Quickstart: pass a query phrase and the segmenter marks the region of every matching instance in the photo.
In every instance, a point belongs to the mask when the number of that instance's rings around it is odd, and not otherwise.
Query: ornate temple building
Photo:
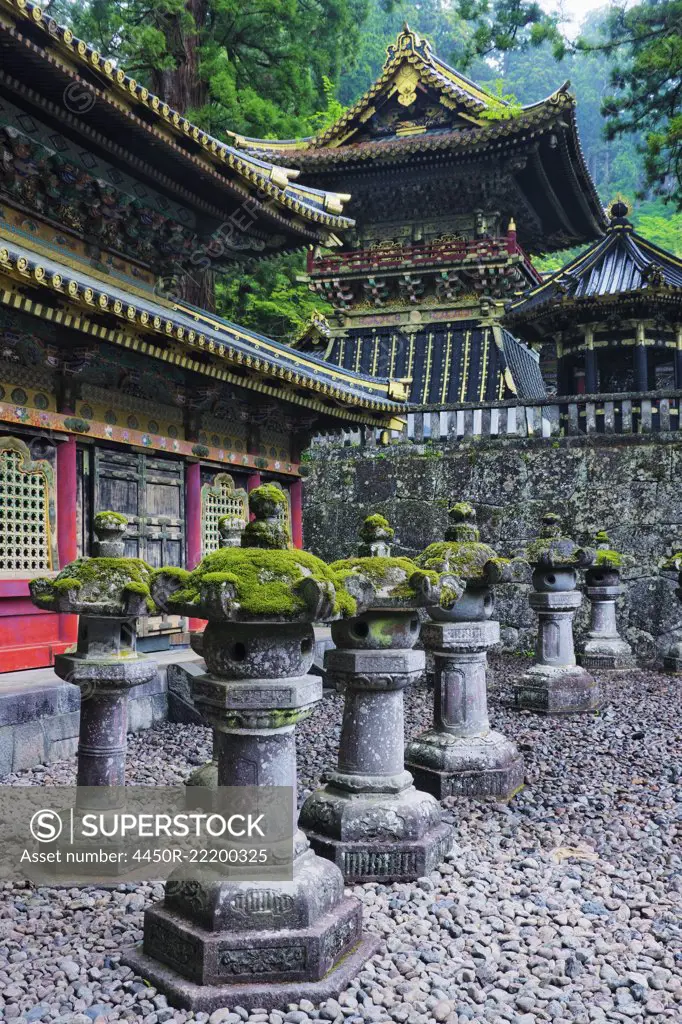
[[[559,394],[645,392],[668,388],[682,389],[682,260],[638,235],[627,218],[630,211],[626,202],[617,198],[608,209],[610,221],[605,235],[541,284],[510,305],[506,320],[512,330],[556,359],[556,389]]]
[[[192,565],[218,545],[217,516],[226,513],[247,517],[246,492],[265,478],[280,485],[289,498],[291,539],[301,546],[300,452],[313,432],[348,424],[388,427],[405,406],[403,385],[335,366],[168,297],[169,283],[200,268],[218,268],[226,261],[304,247],[337,245],[337,233],[354,227],[337,193],[297,183],[299,172],[249,154],[209,136],[26,0],[0,1],[0,671],[48,664],[75,639],[75,618],[36,610],[28,598],[28,580],[51,573],[90,548],[93,515],[108,508],[128,516],[128,553],[158,564]],[[183,619],[151,618],[145,643],[157,647],[185,637]]]
[[[448,403],[545,394],[536,353],[513,337],[500,323],[506,302],[541,281],[529,257],[600,238],[607,223],[584,160],[577,133],[574,100],[565,84],[545,100],[520,108],[487,92],[437,58],[428,43],[406,26],[388,52],[382,75],[336,123],[312,139],[277,142],[236,137],[234,141],[253,155],[301,169],[310,185],[342,194],[356,226],[345,233],[343,248],[330,251],[323,245],[312,245],[307,270],[311,287],[335,306],[329,334],[315,330],[304,336],[299,347],[323,353],[328,360],[347,369],[408,379],[411,402]]]

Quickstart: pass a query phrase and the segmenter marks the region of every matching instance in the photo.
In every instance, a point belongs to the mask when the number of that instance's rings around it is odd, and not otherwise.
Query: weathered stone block
[[[46,747],[45,735],[40,721],[23,723],[14,727],[14,752],[12,770],[17,771],[33,767],[37,764],[45,763]]]
[[[14,746],[14,726],[0,726],[0,779],[4,778],[12,773],[13,768]]]

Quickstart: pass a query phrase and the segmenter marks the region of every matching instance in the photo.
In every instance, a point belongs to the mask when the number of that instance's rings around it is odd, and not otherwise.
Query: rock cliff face
[[[641,662],[659,662],[673,640],[682,638],[682,605],[675,595],[676,574],[659,570],[663,560],[682,545],[682,436],[665,434],[652,436],[546,439],[508,439],[435,444],[405,444],[376,449],[330,446],[311,450],[304,490],[304,531],[306,549],[330,562],[354,550],[357,528],[365,516],[376,511],[386,516],[395,528],[394,554],[412,556],[446,535],[448,507],[455,501],[469,501],[476,507],[482,540],[495,548],[501,556],[513,557],[534,537],[542,513],[553,508],[562,514],[564,525],[578,542],[590,544],[597,529],[607,530],[613,547],[635,560],[623,572],[625,591],[618,603],[619,629]],[[502,644],[508,650],[527,651],[534,647],[536,624],[527,599],[530,577],[496,587],[498,616],[502,626]],[[586,598],[576,617],[577,647],[589,624],[589,603]]]

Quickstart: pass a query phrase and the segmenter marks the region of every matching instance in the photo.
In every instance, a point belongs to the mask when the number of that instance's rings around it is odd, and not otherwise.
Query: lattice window
[[[220,545],[220,538],[218,528],[218,519],[224,515],[233,515],[244,521],[245,525],[248,521],[248,500],[246,491],[242,489],[235,489],[233,478],[229,474],[221,473],[215,477],[213,484],[205,484],[202,488],[202,539],[203,553],[207,554],[218,549]]]
[[[291,509],[289,491],[284,489],[278,481],[272,481],[282,492],[285,498],[286,508],[282,516],[287,533],[289,541],[292,541]]]
[[[33,462],[28,448],[25,443],[15,438],[1,438],[0,443],[0,572],[26,572],[31,573],[54,569],[54,562],[50,522],[50,507],[53,478],[50,464],[43,460]]]

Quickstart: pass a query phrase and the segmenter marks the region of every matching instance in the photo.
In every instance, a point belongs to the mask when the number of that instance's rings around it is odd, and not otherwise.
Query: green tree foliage
[[[231,320],[285,343],[296,337],[316,310],[330,317],[333,312],[332,307],[318,296],[314,295],[299,279],[304,271],[305,258],[299,253],[292,253],[253,264],[248,268],[237,266],[218,279],[216,289],[216,304],[219,311]]]
[[[604,98],[602,111],[606,117],[606,136],[612,138],[633,135],[643,140],[645,184],[657,193],[666,196],[682,210],[682,0],[646,0],[636,6],[618,5],[609,11],[604,22],[605,41],[595,42],[586,37],[578,41],[579,47],[587,52],[596,51],[606,54],[612,62],[610,77],[611,93]]]
[[[542,5],[534,0],[456,0],[456,9],[460,18],[471,26],[473,30],[462,54],[462,67],[469,67],[479,58],[498,60],[501,55],[513,50],[521,51],[538,46],[547,41],[551,41],[560,49],[562,44],[557,25],[557,17],[544,12]]]
[[[77,34],[98,48],[199,125],[216,136],[232,131],[262,137],[298,137],[308,130],[308,119],[329,105],[324,80],[336,82],[345,55],[355,49],[371,0],[222,0],[79,0],[53,0],[49,8],[52,17],[69,23]]]

